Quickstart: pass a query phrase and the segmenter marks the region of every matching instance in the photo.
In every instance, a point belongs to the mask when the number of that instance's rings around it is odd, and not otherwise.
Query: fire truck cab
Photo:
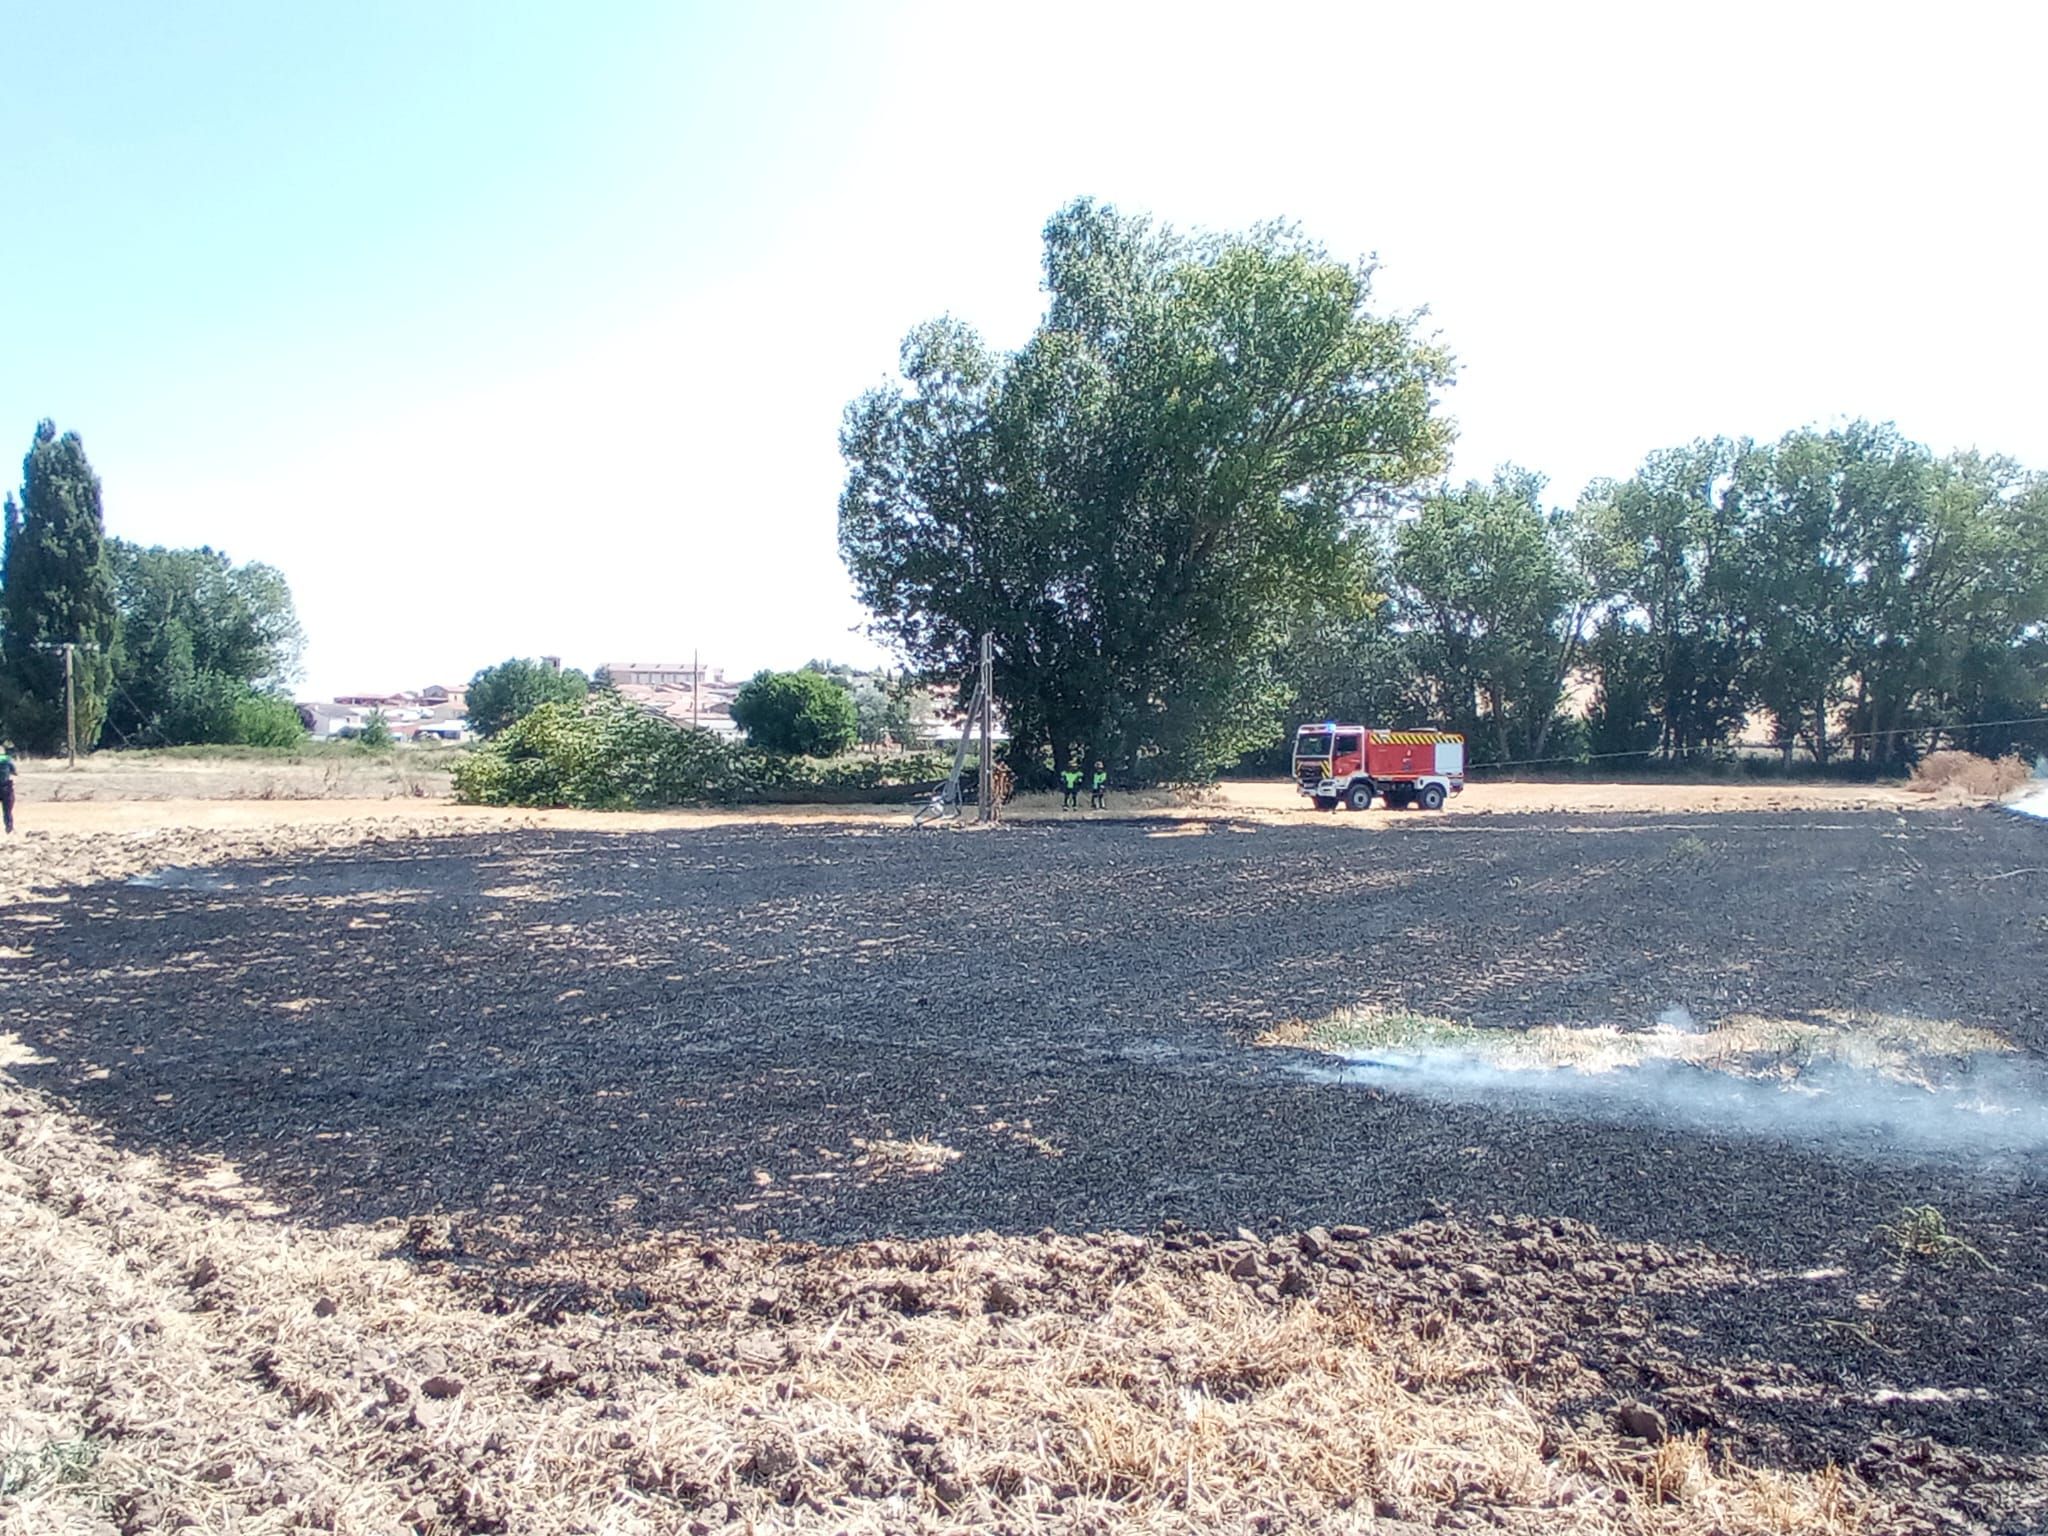
[[[1301,726],[1294,745],[1293,776],[1299,793],[1310,797],[1318,810],[1333,811],[1341,804],[1358,811],[1368,810],[1377,796],[1390,808],[1406,806],[1439,811],[1450,795],[1461,793],[1465,783],[1465,740],[1462,735],[1438,732],[1372,729],[1357,725],[1326,722]]]

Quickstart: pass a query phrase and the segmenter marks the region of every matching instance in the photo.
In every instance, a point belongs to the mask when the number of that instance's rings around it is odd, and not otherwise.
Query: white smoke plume
[[[1683,1006],[1672,1006],[1648,1029],[1604,1027],[1476,1028],[1402,1015],[1351,1015],[1283,1032],[1267,1044],[1319,1047],[1319,1055],[1298,1059],[1293,1070],[1320,1081],[1368,1086],[1392,1094],[1597,1120],[1825,1143],[1833,1153],[1879,1157],[1957,1155],[2000,1160],[2048,1149],[2048,1070],[1993,1032],[1944,1022],[1888,1016],[1832,1015],[1797,1021],[1738,1017],[1703,1028]]]

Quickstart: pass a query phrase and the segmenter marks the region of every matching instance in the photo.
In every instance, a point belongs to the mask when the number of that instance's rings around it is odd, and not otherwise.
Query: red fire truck
[[[1440,810],[1449,796],[1463,791],[1465,780],[1465,740],[1462,735],[1440,732],[1372,729],[1357,725],[1326,722],[1301,726],[1296,739],[1293,757],[1294,778],[1299,792],[1310,797],[1318,810],[1335,810],[1341,803],[1357,811],[1369,810],[1376,795],[1383,798],[1388,807],[1416,806],[1429,810]]]

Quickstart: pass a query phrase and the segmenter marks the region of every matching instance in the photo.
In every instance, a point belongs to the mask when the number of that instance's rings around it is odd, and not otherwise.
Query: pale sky
[[[1870,416],[1942,449],[1977,445],[2048,469],[2041,80],[2048,10],[2031,6],[938,5],[365,3],[1,4],[0,197],[8,323],[0,335],[0,450],[7,482],[39,416],[81,433],[105,486],[109,531],[141,542],[207,543],[285,570],[310,637],[304,696],[455,681],[507,655],[706,660],[740,673],[820,656],[879,661],[836,554],[837,425],[849,398],[890,376],[903,332],[947,311],[1012,347],[1038,318],[1039,229],[1056,207],[1085,193],[1192,228],[1291,218],[1341,256],[1378,253],[1385,306],[1421,307],[1458,360],[1459,479],[1512,459],[1547,474],[1558,503],[1663,445]]]

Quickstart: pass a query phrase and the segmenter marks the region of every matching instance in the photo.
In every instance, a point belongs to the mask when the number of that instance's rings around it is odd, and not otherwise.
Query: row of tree
[[[28,752],[55,752],[66,745],[66,648],[70,648],[73,723],[78,747],[196,743],[286,744],[301,737],[301,721],[284,688],[296,675],[303,644],[288,585],[279,571],[261,564],[236,565],[218,550],[141,547],[105,535],[100,485],[76,433],[61,434],[46,420],[38,425],[24,464],[20,499],[6,498],[4,567],[0,567],[0,728]]]
[[[999,355],[952,319],[922,325],[903,344],[900,382],[855,400],[842,428],[841,552],[881,632],[930,674],[967,677],[982,633],[994,637],[997,684],[1020,767],[1099,756],[1134,775],[1206,774],[1283,739],[1288,720],[1333,715],[1464,729],[1478,761],[1528,761],[1602,753],[1689,757],[1722,749],[1752,712],[1768,716],[1781,749],[1896,766],[1942,727],[1982,750],[2048,740],[2028,719],[2048,712],[2048,482],[1994,456],[1934,454],[1884,426],[1797,432],[1774,444],[1714,438],[1653,455],[1628,479],[1596,483],[1568,510],[1546,507],[1540,477],[1509,468],[1490,482],[1437,489],[1452,432],[1437,403],[1452,366],[1414,317],[1371,310],[1371,264],[1340,264],[1288,226],[1191,238],[1084,200],[1059,212],[1045,229],[1046,316],[1022,349]]]
[[[1840,754],[1888,769],[1907,760],[1939,731],[1990,752],[2048,742],[2048,481],[1974,452],[1939,457],[1888,428],[1858,423],[1834,431],[1796,431],[1773,444],[1715,438],[1653,455],[1631,479],[1596,483],[1567,511],[1545,509],[1540,479],[1521,470],[1425,497],[1417,514],[1366,530],[1380,602],[1305,628],[1289,651],[1297,708],[1308,714],[1431,719],[1468,731],[1480,760],[1525,761],[1586,754],[1689,756],[1718,749],[1761,713],[1788,763],[1800,750],[1822,765]]]

